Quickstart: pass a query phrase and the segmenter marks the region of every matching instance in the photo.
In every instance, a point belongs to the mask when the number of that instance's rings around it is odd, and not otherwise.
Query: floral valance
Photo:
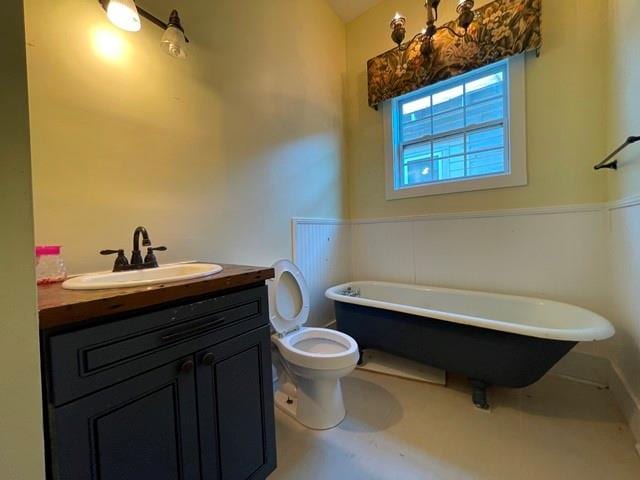
[[[408,42],[368,61],[369,105],[376,109],[381,102],[404,94],[526,51],[537,50],[541,47],[541,0],[497,0],[477,10],[476,18],[468,31],[466,38],[458,38],[446,29],[441,30],[433,37],[433,51],[429,57],[422,56],[420,41]],[[456,21],[447,24],[453,29],[457,28]]]

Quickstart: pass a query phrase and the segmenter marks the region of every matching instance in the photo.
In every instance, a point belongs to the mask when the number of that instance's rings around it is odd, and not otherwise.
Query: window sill
[[[428,196],[442,195],[446,194],[495,189],[524,186],[528,185],[526,171],[514,172],[507,175],[495,176],[480,178],[471,178],[464,180],[459,180],[407,187],[399,189],[388,188],[386,194],[386,200],[394,200]]]

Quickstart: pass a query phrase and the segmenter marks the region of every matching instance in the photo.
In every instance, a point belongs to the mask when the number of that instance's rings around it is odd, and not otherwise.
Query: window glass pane
[[[468,176],[475,176],[484,175],[505,173],[506,171],[504,153],[504,149],[499,149],[476,153],[472,153],[467,156],[468,162]]]
[[[453,88],[434,94],[432,98],[433,108],[433,113],[435,114],[462,107],[464,98],[464,89],[462,85],[460,85]]]
[[[406,115],[402,115],[402,121],[403,125],[407,125],[430,117],[431,115],[430,110],[420,110]]]
[[[402,138],[404,142],[409,142],[428,135],[432,135],[431,124],[431,96],[426,96],[403,104],[401,120],[402,124]]]
[[[395,133],[400,142],[396,147],[401,154],[395,166],[400,185],[404,187],[481,176],[500,175],[509,171],[509,162],[505,148],[507,127],[506,120],[506,91],[507,67],[504,63],[500,70],[495,69],[490,73],[461,75],[458,83],[448,83],[446,89],[436,86],[425,89],[420,96],[412,95],[396,103],[400,132]]]
[[[467,152],[473,152],[504,147],[504,127],[498,127],[496,128],[488,129],[469,133],[467,137]]]
[[[406,186],[433,182],[437,180],[437,173],[432,162],[426,162],[412,163],[403,167],[403,185]]]
[[[403,127],[402,132],[403,142],[409,142],[418,139],[427,135],[432,135],[431,124],[431,117],[427,117],[427,118],[415,121],[407,124]]]
[[[418,144],[409,146],[404,148],[403,155],[403,164],[415,162],[422,162],[427,160],[431,160],[432,155],[431,151],[432,147],[431,141],[426,143]]]
[[[504,84],[503,80],[504,76],[503,72],[500,72],[466,83],[466,104],[469,105],[487,100],[494,97],[504,95]]]
[[[465,120],[464,109],[457,109],[449,112],[434,116],[433,121],[433,134],[435,135],[459,129],[464,127]]]
[[[489,122],[502,120],[504,117],[504,110],[505,106],[503,97],[499,97],[482,103],[471,105],[466,108],[466,125],[468,126],[477,125]]]
[[[422,98],[405,103],[402,107],[402,111],[403,117],[409,117],[413,114],[421,112],[425,112],[430,115],[431,99],[430,95]]]
[[[463,178],[465,175],[465,160],[464,156],[456,156],[433,162],[437,164],[438,180],[449,180],[459,178]]]
[[[464,155],[465,151],[465,139],[464,135],[460,135],[449,137],[434,142],[433,147],[433,155],[434,159],[456,156],[457,155]]]

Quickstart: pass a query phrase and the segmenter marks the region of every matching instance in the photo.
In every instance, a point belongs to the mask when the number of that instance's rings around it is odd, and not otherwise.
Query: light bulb
[[[396,12],[393,18],[392,19],[391,24],[392,28],[397,25],[402,25],[403,27],[406,23],[406,17],[399,12]]]
[[[390,26],[392,30],[391,38],[399,47],[404,40],[406,33],[406,27],[405,29],[406,22],[406,18],[400,12],[396,12],[391,22]]]
[[[134,32],[140,31],[141,27],[141,21],[135,4],[133,0],[110,0],[107,9],[107,15],[109,19],[113,24],[122,29],[127,31]]]
[[[183,59],[187,58],[186,47],[186,41],[184,33],[177,27],[170,25],[166,30],[161,41],[161,47],[166,53],[176,58]]]

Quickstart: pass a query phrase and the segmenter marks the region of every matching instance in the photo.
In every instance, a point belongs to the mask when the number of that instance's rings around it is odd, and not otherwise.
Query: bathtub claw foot
[[[472,398],[475,406],[483,410],[489,410],[490,408],[487,397],[487,383],[477,380],[469,380],[473,388]]]

